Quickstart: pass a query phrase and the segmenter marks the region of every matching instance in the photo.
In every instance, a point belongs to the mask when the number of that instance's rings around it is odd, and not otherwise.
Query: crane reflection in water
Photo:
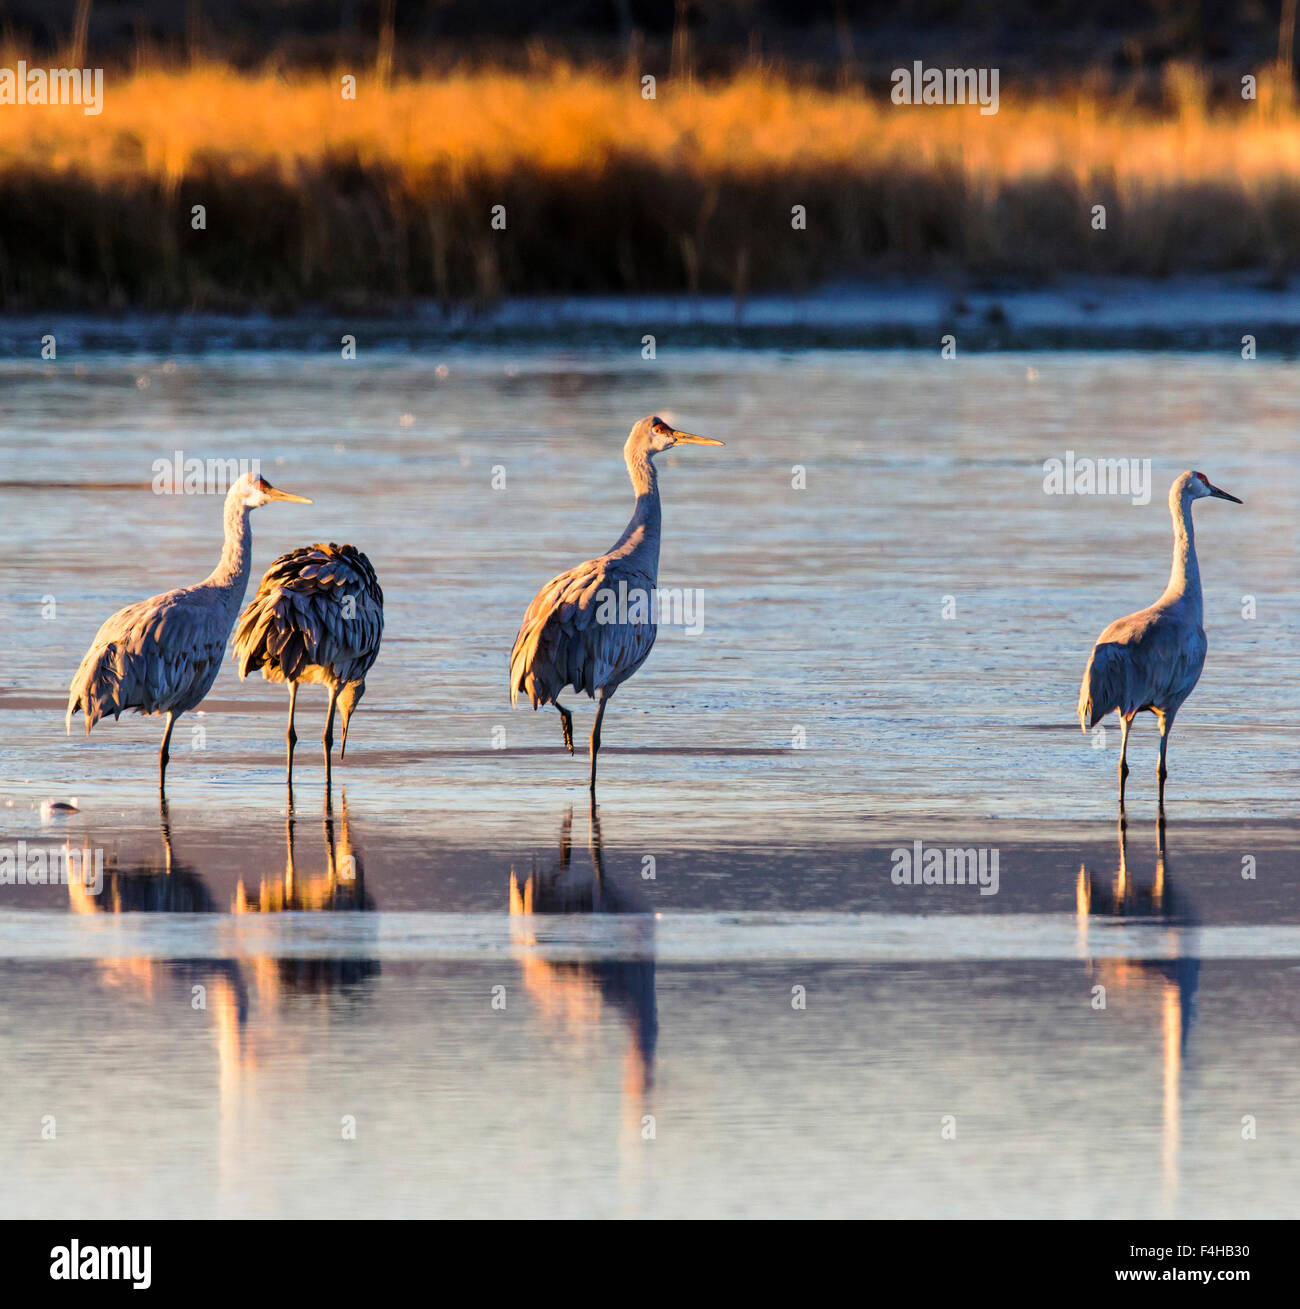
[[[70,880],[68,887],[71,910],[85,914],[149,913],[234,915],[302,910],[331,911],[371,911],[376,905],[366,889],[363,858],[350,829],[346,791],[337,821],[328,791],[322,816],[325,870],[304,875],[295,862],[295,819],[292,809],[286,821],[285,870],[268,874],[250,888],[241,878],[229,905],[218,902],[200,872],[175,854],[167,802],[160,804],[161,860],[107,869],[99,896]],[[147,957],[103,958],[96,961],[101,978],[108,984],[130,986],[152,998],[169,987],[203,997],[194,1007],[208,1011],[216,1028],[223,1074],[257,1063],[256,1049],[247,1034],[249,1009],[254,1000],[262,1033],[273,1029],[278,1008],[287,995],[318,995],[352,989],[380,972],[377,958],[307,958],[241,954],[236,947],[229,957],[181,959]]]
[[[1164,823],[1157,823],[1157,856],[1151,879],[1136,877],[1129,866],[1126,824],[1119,820],[1119,863],[1114,874],[1092,874],[1081,864],[1076,885],[1076,913],[1080,951],[1087,959],[1088,972],[1105,990],[1108,998],[1114,994],[1137,1005],[1147,1005],[1153,996],[1158,1003],[1162,1053],[1162,1181],[1165,1204],[1172,1204],[1178,1193],[1182,1103],[1190,1040],[1196,1015],[1200,960],[1186,948],[1195,945],[1196,916],[1190,900],[1179,892],[1170,877]],[[1089,951],[1090,928],[1097,920],[1114,921],[1124,918],[1166,928],[1174,957],[1137,959],[1093,957]]]
[[[251,892],[240,879],[230,909],[234,914],[269,913],[296,911],[374,911],[376,902],[366,889],[362,856],[350,836],[346,790],[341,793],[341,808],[337,836],[330,789],[326,788],[322,821],[326,861],[325,873],[303,877],[295,866],[295,810],[291,804],[286,813],[286,858],[283,876],[262,878]],[[279,982],[286,988],[306,993],[324,993],[353,986],[379,973],[381,965],[376,958],[282,958],[276,961]]]
[[[622,1086],[630,1104],[652,1087],[658,1028],[655,981],[653,918],[640,898],[610,879],[605,871],[599,817],[591,804],[589,836],[590,871],[574,868],[572,861],[572,807],[562,819],[559,862],[541,873],[534,868],[521,880],[512,866],[509,883],[511,935],[522,970],[525,989],[547,1021],[561,1028],[570,1041],[578,1046],[597,1026],[605,1008],[619,1013],[629,1034]],[[625,957],[556,959],[554,950],[539,951],[550,935],[544,917],[550,915],[636,915]]]
[[[266,1100],[289,1064],[304,1073],[329,1049],[330,997],[369,998],[379,966],[378,959],[276,957],[273,953],[251,954],[241,948],[240,914],[310,909],[321,911],[371,910],[376,906],[366,890],[362,856],[350,828],[345,791],[337,824],[327,792],[322,823],[325,844],[324,871],[305,874],[295,861],[294,815],[287,820],[285,866],[248,886],[241,880],[230,904],[218,903],[202,876],[175,854],[166,801],[160,807],[162,862],[107,870],[99,897],[70,882],[68,887],[72,911],[89,914],[140,912],[214,915],[217,941],[230,940],[230,957],[184,959],[141,957],[98,959],[95,965],[104,984],[126,988],[157,1006],[182,1006],[212,1028],[216,1063],[216,1200],[219,1213],[242,1214],[248,1161],[262,1148]],[[316,1027],[303,1027],[304,1014],[315,1014]]]

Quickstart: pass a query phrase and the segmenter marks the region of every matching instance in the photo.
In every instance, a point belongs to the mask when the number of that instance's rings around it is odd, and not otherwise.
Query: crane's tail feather
[[[98,721],[109,714],[120,718],[123,695],[123,673],[117,645],[113,643],[99,649],[92,648],[83,659],[71,683],[65,721],[65,732],[70,735],[72,719],[80,710],[85,716],[85,732],[87,736]]]
[[[236,627],[234,649],[240,679],[260,669],[269,680],[296,680],[312,654],[303,635],[296,627],[293,614],[289,612],[290,602],[280,590],[261,591],[242,613]]]
[[[259,670],[266,658],[265,639],[267,626],[271,616],[267,609],[259,603],[260,595],[244,609],[237,622],[234,640],[234,649],[239,677],[243,681],[250,672]]]
[[[510,696],[512,708],[516,706],[520,691],[525,692],[534,711],[547,698],[542,692],[535,665],[543,624],[529,625],[526,620],[517,637],[511,654],[510,673]]]
[[[1085,733],[1116,709],[1120,708],[1123,670],[1115,656],[1114,647],[1108,644],[1099,644],[1093,649],[1082,678],[1077,709],[1081,730]]]

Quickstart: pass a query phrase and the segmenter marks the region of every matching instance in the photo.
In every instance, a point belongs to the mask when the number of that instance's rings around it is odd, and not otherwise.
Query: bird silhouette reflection
[[[572,855],[572,807],[561,822],[559,862],[541,872],[534,867],[521,881],[512,866],[509,885],[509,910],[513,920],[512,936],[520,951],[525,988],[548,1020],[558,1023],[576,1038],[594,1027],[606,1007],[620,1013],[629,1033],[624,1082],[626,1091],[641,1092],[652,1086],[658,1028],[653,951],[653,920],[641,898],[609,877],[605,868],[599,817],[593,803],[589,816],[589,869],[574,866]],[[644,933],[635,941],[635,958],[580,960],[542,958],[533,948],[539,940],[538,916],[578,914],[644,915]]]
[[[286,855],[283,875],[263,878],[251,892],[241,878],[230,909],[236,914],[306,911],[374,911],[375,901],[366,889],[363,857],[350,832],[346,790],[341,791],[337,829],[330,789],[325,791],[322,821],[326,865],[323,873],[304,876],[295,864],[296,812],[291,804],[286,813]],[[289,989],[310,993],[328,991],[338,987],[350,987],[381,972],[378,959],[350,958],[284,958],[276,961],[281,981]]]
[[[98,894],[71,879],[68,884],[70,909],[79,914],[165,913],[204,914],[220,912],[220,907],[198,870],[178,858],[174,851],[168,802],[162,799],[159,808],[161,860],[106,869],[103,884]],[[142,957],[107,957],[96,961],[100,976],[111,985],[127,985],[153,996],[162,986],[190,990],[192,998],[201,987],[205,997],[211,993],[238,1027],[246,1021],[250,999],[239,960],[218,958],[169,959]]]
[[[1193,928],[1198,924],[1194,906],[1171,880],[1164,823],[1157,824],[1157,851],[1153,874],[1148,878],[1135,873],[1129,863],[1127,826],[1119,823],[1119,865],[1113,874],[1093,875],[1081,864],[1077,890],[1078,917],[1085,937],[1088,918],[1156,920],[1181,929]],[[1120,964],[1126,977],[1140,978],[1149,984],[1160,978],[1176,988],[1181,1045],[1185,1046],[1195,1018],[1200,962],[1196,957],[1180,955],[1172,960],[1090,960],[1093,965]],[[1188,937],[1184,930],[1179,937],[1180,942]]]
[[[1162,1050],[1162,1176],[1166,1202],[1172,1203],[1177,1192],[1183,1086],[1187,1071],[1189,1043],[1195,1021],[1201,960],[1185,951],[1198,922],[1193,903],[1178,890],[1170,874],[1164,822],[1157,823],[1156,860],[1150,876],[1143,876],[1130,867],[1127,828],[1122,819],[1119,824],[1119,860],[1115,873],[1093,875],[1081,864],[1076,887],[1077,915],[1081,948],[1087,952],[1090,921],[1128,919],[1167,926],[1175,934],[1178,952],[1174,958],[1088,958],[1088,971],[1105,990],[1108,1008],[1113,993],[1127,1012],[1148,1013],[1154,998]]]
[[[295,815],[291,808],[286,821],[285,871],[261,878],[250,888],[241,877],[228,910],[235,914],[299,911],[372,911],[376,904],[366,889],[363,857],[350,829],[346,792],[341,793],[341,811],[336,821],[330,794],[326,793],[322,822],[325,871],[304,875],[297,867],[295,857]],[[228,907],[218,902],[200,872],[175,854],[168,802],[162,800],[159,809],[161,860],[106,869],[99,895],[70,879],[68,887],[71,908],[78,913],[131,913],[218,914]],[[246,1015],[248,996],[239,959],[101,959],[101,972],[134,973],[151,987],[161,974],[191,982],[219,977],[233,986],[241,1023]],[[280,989],[314,994],[354,985],[380,972],[378,959],[328,958],[281,958],[273,961]],[[242,961],[262,976],[269,961],[260,957]]]

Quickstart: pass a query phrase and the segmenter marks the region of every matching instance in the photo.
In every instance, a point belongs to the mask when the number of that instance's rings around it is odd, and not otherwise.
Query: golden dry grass
[[[1195,70],[1171,68],[1162,110],[1075,90],[1050,101],[1020,101],[1005,90],[996,116],[968,107],[895,107],[882,95],[814,90],[757,67],[718,84],[660,85],[657,100],[643,100],[637,77],[556,66],[530,73],[468,72],[380,87],[362,76],[356,101],[342,98],[339,77],[240,73],[211,66],[107,78],[104,113],[92,118],[75,107],[0,107],[0,171],[9,199],[0,222],[0,297],[10,304],[62,297],[100,303],[297,303],[314,298],[373,303],[415,295],[492,295],[504,291],[711,288],[738,290],[878,271],[972,270],[1036,274],[1077,268],[1151,273],[1257,265],[1286,272],[1300,254],[1300,114],[1263,73],[1259,100],[1212,112]],[[210,207],[208,232],[190,232],[190,205]],[[507,205],[507,231],[487,229],[492,204]],[[808,231],[790,230],[790,205],[807,206]],[[1091,229],[1091,205],[1108,205],[1107,231]]]
[[[774,169],[865,169],[892,160],[917,165],[958,165],[968,177],[993,183],[1065,172],[1081,182],[1103,171],[1127,187],[1213,181],[1250,185],[1300,173],[1300,114],[1270,101],[1267,72],[1261,100],[1233,112],[1209,113],[1194,71],[1175,66],[1167,75],[1172,111],[1156,111],[1076,92],[1054,102],[1020,102],[1004,93],[999,114],[984,117],[967,107],[901,106],[856,91],[831,92],[789,84],[774,72],[752,69],[724,83],[677,90],[665,83],[656,100],[643,100],[637,79],[556,67],[540,73],[469,73],[382,88],[362,82],[357,100],[342,99],[339,78],[244,74],[214,65],[183,71],[149,71],[108,83],[105,113],[92,118],[76,107],[7,107],[0,115],[0,161],[78,170],[98,179],[143,175],[178,178],[203,156],[217,156],[235,168],[273,163],[287,177],[328,157],[350,156],[412,175],[434,168],[508,176],[521,167],[557,172],[598,168],[615,157],[635,157],[660,167],[686,167],[698,174],[752,175]]]

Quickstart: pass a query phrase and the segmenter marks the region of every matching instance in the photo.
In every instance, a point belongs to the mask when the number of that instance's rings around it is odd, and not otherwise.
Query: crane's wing
[[[654,590],[653,580],[621,573],[610,559],[589,560],[549,581],[535,596],[526,613],[512,648],[510,670],[511,703],[516,703],[520,690],[527,694],[533,707],[553,701],[567,685],[593,696],[600,688],[612,688],[634,672],[651,652],[657,629],[647,613],[644,621],[619,621],[631,612],[626,602],[620,615],[619,595],[634,597],[638,589],[648,597]]]
[[[370,560],[353,546],[323,543],[295,550],[275,560],[259,584],[257,594],[241,615],[236,629],[235,652],[241,678],[260,668],[269,680],[297,680],[308,666],[315,665],[328,670],[342,683],[363,679],[377,657],[383,630],[383,596]]]
[[[1109,625],[1101,634],[1091,654],[1082,679],[1078,707],[1081,728],[1086,731],[1115,709],[1127,716],[1153,706],[1177,708],[1197,683],[1205,660],[1207,641],[1199,626],[1177,621],[1166,611],[1153,608],[1124,617]]]
[[[70,731],[71,719],[79,709],[85,714],[87,734],[99,719],[134,708],[143,713],[182,711],[201,701],[217,675],[229,630],[223,606],[214,599],[175,590],[129,606],[110,617],[100,628],[71,682],[65,725]]]

